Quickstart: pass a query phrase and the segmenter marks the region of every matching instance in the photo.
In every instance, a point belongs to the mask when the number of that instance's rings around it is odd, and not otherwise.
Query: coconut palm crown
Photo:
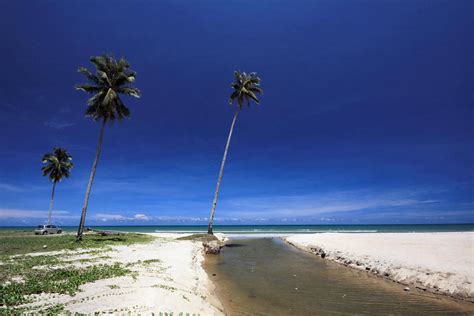
[[[50,180],[54,182],[58,182],[65,178],[69,178],[71,170],[73,167],[72,158],[65,149],[57,147],[53,149],[53,153],[48,153],[43,156],[42,163],[47,164],[41,168],[43,176],[48,176]]]
[[[245,101],[248,106],[250,106],[250,100],[254,100],[258,105],[260,102],[256,94],[264,92],[260,87],[260,79],[255,72],[248,74],[246,72],[234,71],[234,82],[230,85],[234,90],[231,95],[229,103],[233,104],[236,99],[239,109],[241,109]]]
[[[83,73],[89,82],[88,84],[78,84],[75,89],[84,91],[92,95],[87,102],[86,116],[90,117],[97,121],[101,119],[105,121],[119,120],[128,117],[130,113],[129,109],[125,106],[119,95],[129,95],[140,99],[140,90],[131,86],[135,80],[136,72],[132,71],[127,61],[123,58],[117,61],[115,58],[105,55],[91,57],[90,61],[95,67],[95,74],[84,67],[79,67],[78,72]]]

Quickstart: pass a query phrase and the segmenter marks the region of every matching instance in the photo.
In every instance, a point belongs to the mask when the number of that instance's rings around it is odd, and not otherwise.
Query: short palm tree
[[[136,77],[136,72],[132,71],[127,61],[122,58],[118,61],[113,57],[106,55],[90,57],[90,62],[95,66],[95,74],[83,67],[78,68],[78,72],[83,73],[90,83],[77,85],[76,89],[81,90],[92,95],[87,102],[86,116],[91,118],[95,121],[102,121],[95,158],[93,163],[87,188],[76,239],[80,241],[82,238],[89,198],[96,170],[101,149],[104,130],[107,122],[121,119],[129,117],[130,113],[129,109],[123,103],[119,95],[129,95],[140,99],[140,90],[131,86]]]
[[[263,92],[259,85],[261,80],[256,73],[252,73],[248,74],[244,72],[234,71],[234,81],[231,85],[233,91],[230,96],[230,102],[231,106],[237,100],[237,105],[231,125],[222,161],[220,169],[214,198],[210,215],[208,227],[208,234],[213,234],[213,220],[217,203],[219,191],[224,169],[226,159],[231,139],[236,120],[239,112],[245,103],[250,107],[250,101],[252,100],[259,104],[260,102],[256,95]]]
[[[64,178],[68,178],[73,167],[72,158],[65,149],[57,147],[53,149],[53,152],[44,154],[42,161],[46,165],[41,168],[43,176],[48,176],[52,183],[52,191],[48,219],[48,225],[51,224],[52,210],[55,191],[56,184]]]

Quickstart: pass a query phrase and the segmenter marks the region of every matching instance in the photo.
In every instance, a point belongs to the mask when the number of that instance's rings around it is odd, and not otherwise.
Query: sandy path
[[[474,232],[450,232],[448,233],[336,233],[308,234],[294,235],[283,239],[301,249],[321,255],[328,259],[356,268],[366,270],[401,283],[474,301]]]

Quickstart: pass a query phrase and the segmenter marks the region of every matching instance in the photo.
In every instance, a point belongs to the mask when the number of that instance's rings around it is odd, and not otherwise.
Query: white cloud
[[[144,214],[136,214],[132,217],[136,220],[140,220],[147,221],[149,220],[149,217]]]
[[[30,219],[44,218],[48,216],[48,210],[34,210],[12,209],[0,209],[0,219],[25,219],[32,218]],[[71,215],[68,211],[57,210],[53,210],[53,217],[60,219],[69,219],[78,218],[78,216]]]
[[[349,212],[353,212],[363,210],[380,210],[390,208],[398,208],[415,207],[424,205],[437,203],[439,201],[419,198],[410,193],[398,192],[388,192],[376,194],[369,193],[362,191],[348,191],[334,192],[316,195],[300,195],[268,197],[258,197],[224,200],[221,205],[221,209],[225,209],[225,215],[243,218],[292,218]]]
[[[93,214],[93,219],[105,222],[108,221],[147,221],[151,219],[147,215],[138,213],[132,216],[126,216],[119,214],[99,213],[94,215]]]
[[[25,190],[24,188],[19,186],[13,185],[6,183],[0,183],[0,189],[1,191],[12,192],[24,192]]]
[[[31,191],[42,190],[46,188],[47,188],[49,191],[50,187],[45,181],[45,185],[40,185],[22,184],[20,185],[12,183],[4,182],[0,182],[0,192],[2,191],[12,193],[28,192]]]
[[[75,123],[64,121],[58,118],[53,118],[44,122],[44,125],[51,128],[58,129],[63,129],[75,125]]]
[[[104,222],[107,221],[111,220],[114,221],[120,221],[127,220],[127,218],[122,215],[118,214],[104,214],[101,213],[93,215],[93,218],[97,220],[104,221]]]

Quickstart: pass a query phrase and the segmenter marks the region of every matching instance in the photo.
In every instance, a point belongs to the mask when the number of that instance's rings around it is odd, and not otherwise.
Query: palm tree
[[[52,192],[51,196],[49,213],[48,218],[48,225],[51,224],[52,210],[53,203],[56,184],[64,178],[69,178],[71,169],[73,168],[72,157],[68,154],[66,150],[62,148],[57,147],[53,149],[53,153],[48,153],[44,154],[42,161],[46,165],[41,168],[43,176],[48,176],[53,183],[52,188]]]
[[[230,96],[230,102],[231,106],[237,99],[237,105],[231,125],[222,161],[217,182],[216,189],[209,220],[208,229],[208,234],[213,234],[213,220],[218,198],[219,190],[223,174],[226,159],[235,123],[239,112],[243,108],[244,100],[249,107],[250,105],[250,101],[254,100],[258,105],[260,102],[256,95],[263,92],[259,85],[261,80],[256,73],[252,73],[248,74],[244,72],[234,71],[234,81],[231,85],[233,91]]]
[[[101,149],[104,130],[107,122],[117,120],[129,117],[130,111],[121,100],[120,95],[129,95],[140,99],[140,90],[131,86],[136,77],[136,72],[132,71],[127,61],[123,57],[118,61],[114,58],[105,54],[100,56],[91,57],[90,62],[95,66],[95,74],[83,67],[78,68],[78,72],[84,74],[90,83],[77,85],[76,89],[81,90],[92,95],[87,102],[86,116],[91,118],[95,121],[102,121],[95,158],[93,163],[87,188],[76,240],[81,242],[84,229],[85,220],[89,198],[96,170]]]

